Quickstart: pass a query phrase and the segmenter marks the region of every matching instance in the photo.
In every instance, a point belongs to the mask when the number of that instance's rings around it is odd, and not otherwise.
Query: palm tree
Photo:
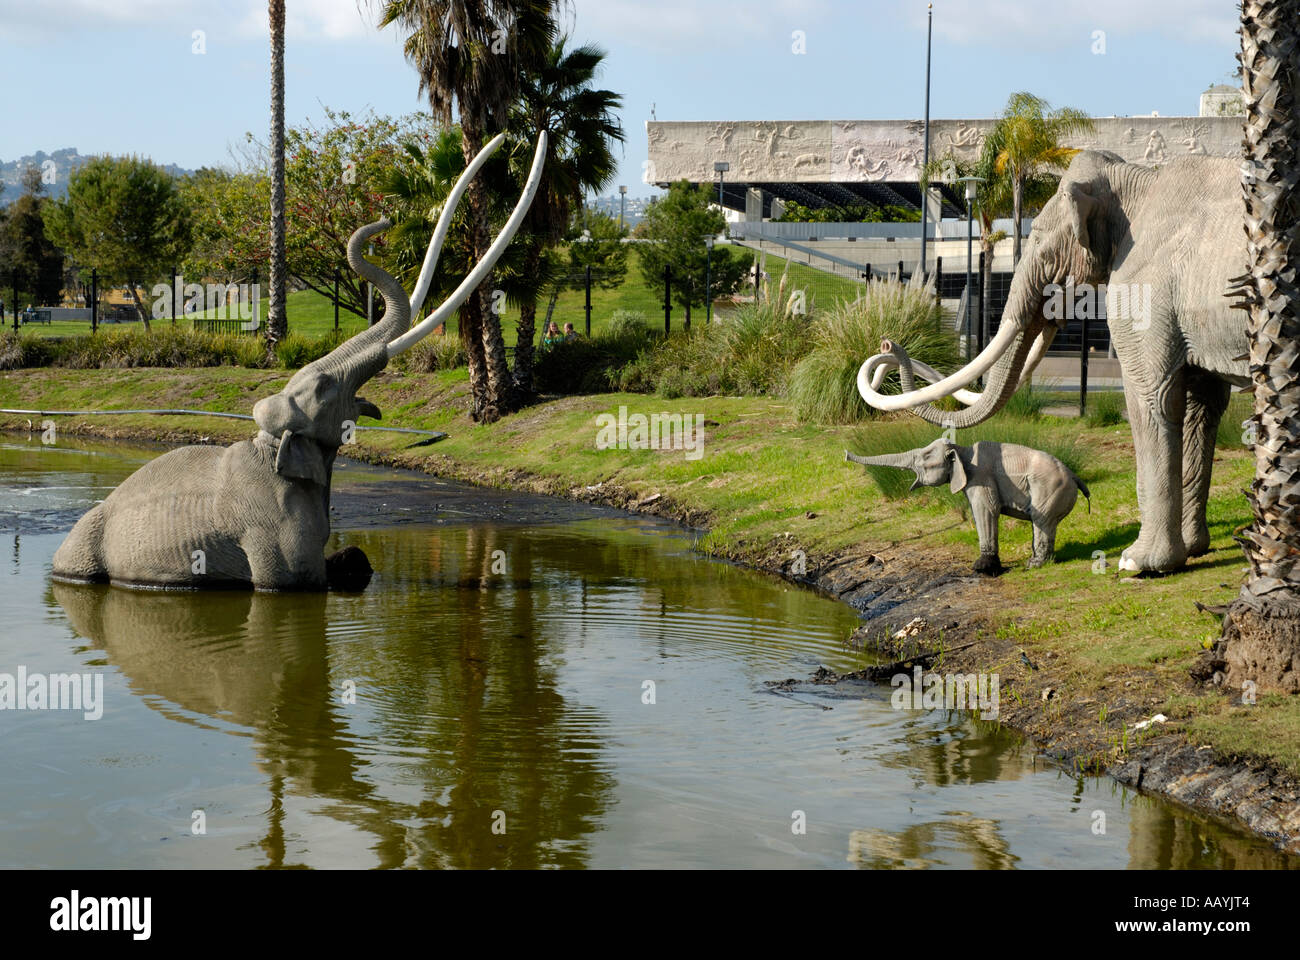
[[[1248,493],[1254,516],[1253,525],[1240,540],[1249,564],[1249,576],[1225,621],[1224,640],[1229,682],[1236,686],[1248,680],[1266,688],[1300,693],[1300,681],[1290,665],[1300,660],[1300,439],[1295,428],[1300,416],[1300,387],[1293,356],[1300,334],[1300,77],[1300,0],[1243,0],[1241,16],[1241,64],[1246,107],[1243,180],[1249,269],[1239,282],[1246,306],[1250,369],[1255,387],[1254,408],[1256,476]]]
[[[284,78],[285,0],[269,0],[268,7],[271,42],[271,120],[270,143],[271,165],[271,251],[266,339],[271,348],[288,334],[285,294],[287,268],[285,243]]]
[[[1012,202],[1013,232],[1013,262],[1018,265],[1021,253],[1021,223],[1025,202],[1025,186],[1034,176],[1046,170],[1066,168],[1077,150],[1063,146],[1060,141],[1070,135],[1095,130],[1095,123],[1083,112],[1070,108],[1050,109],[1046,101],[1027,92],[1012,93],[1002,114],[985,139],[979,165],[1009,176]]]
[[[431,236],[448,195],[466,167],[460,127],[453,126],[436,131],[424,144],[418,137],[403,142],[404,161],[394,165],[380,183],[381,190],[395,205],[395,226],[387,234],[381,261],[386,269],[407,287],[415,287]],[[466,208],[462,203],[455,212],[426,301],[437,302],[448,298],[475,263]],[[524,236],[520,232],[493,269],[495,279],[511,301],[520,302]],[[494,220],[509,215],[501,208],[509,196],[507,161],[494,157],[481,174],[491,184],[500,183],[501,189],[489,193],[498,201],[491,210]]]
[[[421,92],[427,93],[434,118],[449,127],[454,107],[462,130],[462,147],[467,163],[479,153],[489,133],[505,128],[509,110],[519,91],[522,77],[543,63],[557,31],[552,15],[555,0],[378,0],[381,5],[380,28],[395,24],[407,33],[403,51],[419,72]],[[498,317],[484,308],[493,284],[490,278],[461,306],[460,323],[469,363],[473,418],[491,423],[518,406]],[[491,205],[484,178],[476,178],[467,188],[466,204],[472,249],[476,258],[484,256],[489,245]]]
[[[544,251],[562,239],[570,223],[574,204],[587,190],[598,191],[611,184],[618,165],[611,146],[624,140],[624,133],[615,112],[621,105],[621,98],[612,91],[595,89],[591,86],[606,54],[601,48],[589,44],[566,50],[567,37],[562,37],[552,46],[540,68],[526,74],[510,123],[517,142],[513,154],[517,159],[522,183],[531,162],[532,151],[530,141],[541,128],[549,131],[548,150],[542,181],[529,213],[519,245],[525,250],[521,278],[526,281],[521,293],[513,378],[521,402],[534,394],[532,370],[537,298],[549,278],[543,266]]]
[[[991,278],[995,246],[1007,236],[1004,231],[993,229],[994,220],[1012,217],[1014,210],[1014,192],[1009,168],[997,169],[996,156],[986,151],[977,158],[969,161],[950,153],[932,160],[923,171],[921,187],[924,191],[930,180],[940,176],[963,177],[973,176],[981,178],[982,182],[978,184],[975,202],[975,215],[981,226],[979,241],[982,257],[980,281],[981,311],[982,323],[987,333],[992,322],[990,307]],[[1039,172],[1027,177],[1022,190],[1023,210],[1034,214],[1048,201],[1057,188],[1059,177],[1047,172]]]

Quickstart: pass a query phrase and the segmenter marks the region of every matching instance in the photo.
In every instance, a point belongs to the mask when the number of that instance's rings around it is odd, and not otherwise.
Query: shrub
[[[840,302],[815,316],[811,329],[811,350],[792,370],[788,395],[800,420],[834,424],[851,423],[875,416],[877,412],[863,401],[856,388],[856,375],[863,361],[879,352],[881,340],[888,338],[901,345],[909,356],[941,370],[956,368],[961,362],[958,337],[952,326],[946,322],[932,286],[914,280],[905,284],[889,279],[871,279],[857,300]],[[902,391],[896,370],[886,376],[880,392],[895,393]]]
[[[626,318],[590,339],[580,336],[538,352],[533,366],[536,390],[546,393],[575,394],[606,392],[617,388],[621,370],[641,354],[647,352],[655,336],[642,325]]]
[[[1122,392],[1105,392],[1092,394],[1087,398],[1086,411],[1086,422],[1091,427],[1107,427],[1125,423],[1125,400]]]
[[[723,394],[742,395],[784,394],[791,368],[808,350],[808,318],[792,311],[794,300],[786,299],[782,288],[773,300],[743,305],[732,311],[716,314],[713,322],[661,340],[653,349],[643,352],[621,372],[618,382],[622,390],[655,392],[667,398]]]
[[[604,330],[605,335],[612,336],[620,336],[638,334],[644,335],[648,330],[645,314],[640,311],[619,309],[612,312]]]
[[[47,366],[76,369],[148,367],[202,367],[230,365],[252,368],[266,368],[274,364],[289,369],[300,367],[328,353],[341,340],[333,334],[317,339],[292,334],[278,345],[274,361],[268,358],[264,341],[258,337],[211,333],[165,324],[146,332],[142,327],[102,330],[96,333],[57,339],[8,333],[0,336],[0,369]]]
[[[435,333],[425,337],[415,344],[411,349],[401,356],[398,362],[403,368],[413,372],[427,373],[452,369],[467,365],[467,356],[459,332],[447,331],[441,334]]]

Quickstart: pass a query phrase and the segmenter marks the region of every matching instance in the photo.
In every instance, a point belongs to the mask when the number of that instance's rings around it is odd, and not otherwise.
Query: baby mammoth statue
[[[925,447],[900,453],[863,457],[845,451],[845,459],[859,464],[912,470],[917,476],[911,488],[949,484],[952,492],[965,492],[978,533],[980,556],[973,568],[979,573],[996,573],[1002,569],[998,554],[998,524],[1001,513],[1033,524],[1033,554],[1028,567],[1038,567],[1052,559],[1057,525],[1074,507],[1080,490],[1091,503],[1089,489],[1063,462],[1045,452],[1014,444],[981,441],[965,447],[941,438]]]

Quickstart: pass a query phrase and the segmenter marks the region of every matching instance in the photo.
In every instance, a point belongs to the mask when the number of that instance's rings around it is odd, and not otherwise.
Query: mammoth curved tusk
[[[897,364],[888,340],[882,342],[882,353],[865,360],[858,372],[857,381],[858,391],[866,402],[877,409],[889,411],[907,409],[950,396],[992,368],[1021,332],[1015,324],[1002,324],[994,338],[979,355],[957,372],[926,387],[895,396],[880,394],[872,385],[872,378],[877,368],[885,364]],[[969,397],[977,399],[978,395],[963,391]]]
[[[909,358],[914,374],[929,383],[939,383],[945,376],[923,362],[913,358]],[[892,369],[896,369],[898,365],[896,360],[891,357],[890,362],[876,366],[870,380],[870,385],[874,390],[878,390],[884,378]],[[964,405],[969,406],[978,401],[980,394],[969,390],[960,389],[953,392],[952,396]]]
[[[390,359],[408,349],[457,310],[487,276],[521,225],[539,186],[547,148],[547,133],[543,130],[539,135],[536,151],[524,192],[506,223],[482,259],[466,277],[448,299],[426,318],[401,336],[388,343],[387,352]]]
[[[1035,342],[1016,387],[1018,391],[1028,384],[1034,371],[1049,349],[1059,329],[1055,325],[1046,327]],[[888,358],[873,366],[869,384],[874,390],[878,390],[885,376],[892,370],[898,368],[898,360],[888,353],[880,356]],[[943,375],[927,364],[914,358],[909,358],[914,375],[930,383],[938,383],[943,379]],[[979,401],[984,393],[959,388],[950,395],[957,401],[968,407]]]
[[[417,317],[430,287],[434,270],[456,209],[469,184],[486,162],[506,139],[503,132],[486,144],[457,180],[446,198],[422,266],[416,286],[410,298],[411,317]]]

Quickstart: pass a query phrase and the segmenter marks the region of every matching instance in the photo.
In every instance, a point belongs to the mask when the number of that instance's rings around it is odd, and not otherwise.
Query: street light
[[[972,273],[972,255],[973,205],[977,195],[978,184],[986,181],[983,177],[971,176],[956,178],[956,182],[965,183],[965,196],[967,208],[968,229],[967,246],[966,279],[966,313],[964,320],[966,331],[966,354],[967,358],[971,357],[971,345]]]
[[[706,286],[705,290],[706,310],[706,324],[711,323],[711,252],[714,246],[715,238],[713,235],[706,235],[704,239],[706,247]]]
[[[627,188],[624,184],[619,187],[620,199],[620,220],[619,220],[620,234],[624,228],[624,219],[625,203]]]
[[[719,205],[723,210],[725,219],[725,208],[723,198],[723,185],[724,175],[730,168],[729,162],[725,161],[718,161],[713,164],[714,171],[717,175],[718,179],[718,189]]]

